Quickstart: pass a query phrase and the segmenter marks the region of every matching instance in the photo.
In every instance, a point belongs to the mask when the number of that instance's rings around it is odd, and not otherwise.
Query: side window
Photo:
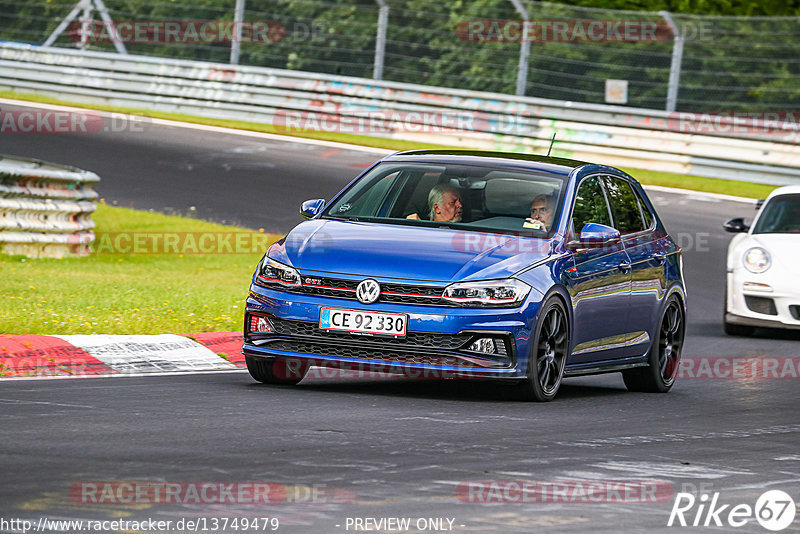
[[[588,223],[597,223],[611,226],[608,209],[600,181],[598,177],[592,177],[583,181],[579,187],[576,196],[572,222],[574,232],[579,234],[584,225]]]
[[[644,203],[640,197],[639,201],[643,217],[644,217],[645,228],[647,229],[652,227],[654,222],[652,213],[649,210]]]
[[[606,187],[606,191],[614,222],[615,227],[623,234],[635,233],[645,229],[638,200],[633,191],[629,183],[620,178],[609,176],[605,176],[604,180]]]

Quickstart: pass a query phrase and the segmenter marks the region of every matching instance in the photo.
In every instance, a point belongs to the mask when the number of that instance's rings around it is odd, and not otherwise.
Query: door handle
[[[625,272],[630,271],[631,267],[631,264],[624,261],[620,263],[618,267],[620,271]]]

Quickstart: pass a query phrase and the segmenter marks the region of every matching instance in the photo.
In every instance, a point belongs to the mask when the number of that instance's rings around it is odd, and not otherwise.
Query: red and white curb
[[[127,376],[145,374],[183,373],[236,370],[245,367],[244,359],[240,352],[243,340],[241,332],[213,332],[182,335],[167,334],[157,335],[68,335],[56,336],[34,335],[0,335],[0,378],[91,376]]]

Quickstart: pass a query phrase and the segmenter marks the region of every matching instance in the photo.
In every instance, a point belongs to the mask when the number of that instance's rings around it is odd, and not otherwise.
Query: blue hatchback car
[[[680,249],[670,237],[638,181],[616,168],[565,159],[529,155],[470,151],[412,151],[389,155],[370,167],[327,203],[321,199],[304,202],[301,212],[306,220],[270,247],[254,273],[246,305],[243,352],[252,378],[270,384],[297,384],[312,366],[399,373],[420,377],[505,380],[515,399],[552,401],[565,377],[621,371],[628,390],[665,392],[673,387],[685,334],[686,301]]]

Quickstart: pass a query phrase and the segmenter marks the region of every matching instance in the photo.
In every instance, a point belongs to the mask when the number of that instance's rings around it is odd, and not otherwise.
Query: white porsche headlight
[[[743,257],[743,263],[747,270],[753,273],[762,273],[769,269],[771,265],[771,257],[766,249],[759,247],[753,247],[746,251]]]
[[[442,298],[451,302],[466,306],[490,307],[495,306],[514,306],[520,304],[528,294],[531,288],[528,284],[513,278],[511,279],[453,283],[445,288]]]
[[[279,284],[287,286],[297,286],[301,285],[300,276],[298,272],[293,268],[276,261],[265,256],[262,261],[259,267],[257,281],[267,284]]]

